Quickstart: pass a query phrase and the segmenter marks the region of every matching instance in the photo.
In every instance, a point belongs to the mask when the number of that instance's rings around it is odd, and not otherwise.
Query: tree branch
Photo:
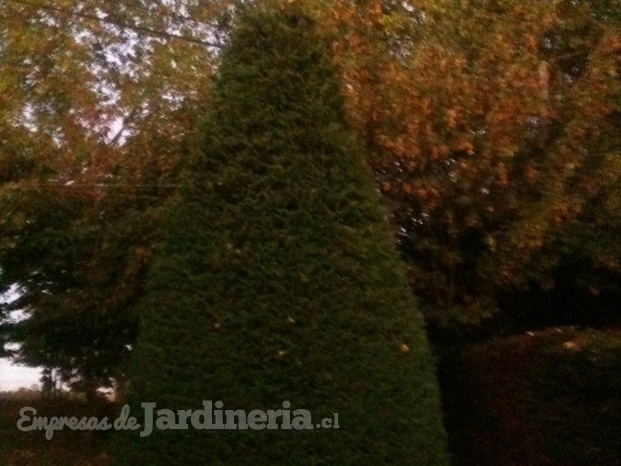
[[[215,43],[187,36],[179,35],[160,30],[157,30],[146,27],[128,23],[119,19],[105,18],[101,18],[92,14],[76,12],[64,7],[53,6],[25,0],[7,0],[8,3],[18,4],[32,7],[55,12],[62,12],[80,18],[93,21],[97,21],[114,25],[148,35],[167,39],[180,40],[184,41],[212,47],[221,48],[220,44]]]

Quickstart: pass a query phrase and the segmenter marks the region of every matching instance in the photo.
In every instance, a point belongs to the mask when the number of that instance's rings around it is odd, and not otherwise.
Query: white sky
[[[39,380],[41,375],[42,368],[32,368],[15,365],[8,359],[4,358],[0,358],[0,392],[16,390],[22,387],[29,388],[34,384],[39,385]],[[18,289],[14,286],[5,294],[0,294],[0,303],[7,303],[17,298]],[[19,311],[17,312],[12,313],[11,317],[18,320],[23,317]]]
[[[41,368],[32,368],[15,365],[13,365],[9,359],[0,358],[0,392],[5,391],[10,391],[19,389],[20,387],[29,388],[34,384],[40,385],[39,380],[41,376]]]

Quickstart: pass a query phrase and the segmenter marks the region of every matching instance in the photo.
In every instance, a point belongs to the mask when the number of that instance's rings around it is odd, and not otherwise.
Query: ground
[[[463,349],[443,371],[443,385],[446,421],[449,432],[454,466],[611,466],[621,464],[621,329],[594,330],[565,327],[532,332],[469,346]],[[88,406],[78,399],[45,400],[15,394],[0,397],[0,464],[32,466],[106,466],[110,464],[109,432],[57,431],[51,441],[46,440],[43,432],[21,432],[15,427],[22,406],[34,406],[41,415],[108,416],[113,419],[121,407],[113,405]]]

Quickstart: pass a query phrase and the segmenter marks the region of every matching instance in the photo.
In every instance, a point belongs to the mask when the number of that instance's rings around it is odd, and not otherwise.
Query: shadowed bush
[[[140,414],[140,402],[157,402],[157,409],[202,409],[202,400],[222,401],[225,409],[280,409],[285,401],[291,402],[291,410],[306,409],[313,415],[313,425],[337,412],[340,429],[290,430],[203,430],[157,431],[142,439],[136,431],[125,436],[118,463],[174,464],[299,465],[378,464],[447,465],[435,371],[424,329],[391,238],[385,212],[371,174],[345,123],[343,101],[325,41],[316,34],[312,20],[290,4],[286,9],[254,9],[246,12],[223,55],[200,153],[186,174],[184,187],[169,208],[163,225],[166,239],[158,250],[142,312],[142,326],[133,362],[133,376],[130,386],[132,414]]]

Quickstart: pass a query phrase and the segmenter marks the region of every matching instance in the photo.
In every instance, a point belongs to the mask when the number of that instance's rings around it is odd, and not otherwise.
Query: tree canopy
[[[410,269],[412,286],[423,302],[429,319],[476,322],[503,306],[499,299],[504,291],[533,288],[580,287],[585,293],[619,292],[618,279],[621,265],[617,239],[619,235],[620,142],[618,129],[620,115],[620,2],[563,1],[559,2],[471,1],[467,2],[441,2],[420,12],[422,25],[411,46],[401,40],[397,48],[383,49],[379,59],[368,42],[362,44],[370,58],[349,78],[351,114],[367,144],[368,155],[374,163],[382,191],[393,207],[395,231]],[[385,31],[388,15],[380,9],[369,25]],[[570,283],[559,283],[560,276],[567,280],[569,268],[573,273]],[[361,33],[352,39],[360,43]]]
[[[410,283],[428,320],[442,322],[476,322],[504,308],[503,295],[530,290],[563,290],[588,296],[619,295],[620,256],[620,105],[619,63],[621,8],[618,0],[565,0],[554,2],[503,0],[384,0],[344,1],[297,0],[330,39],[347,111],[388,206],[396,240],[409,269]],[[18,299],[1,305],[2,342],[24,343],[21,360],[40,365],[43,360],[68,374],[82,356],[116,347],[106,366],[136,340],[134,303],[139,301],[163,203],[177,191],[179,171],[194,144],[197,117],[210,107],[211,80],[237,12],[247,1],[130,1],[117,6],[100,0],[7,0],[0,4],[0,285],[3,291],[19,289]],[[79,327],[88,336],[98,331],[98,322],[107,322],[102,334],[123,335],[118,342],[83,351],[68,343]],[[18,308],[35,319],[16,328],[8,317]],[[53,363],[46,353],[68,354]]]

